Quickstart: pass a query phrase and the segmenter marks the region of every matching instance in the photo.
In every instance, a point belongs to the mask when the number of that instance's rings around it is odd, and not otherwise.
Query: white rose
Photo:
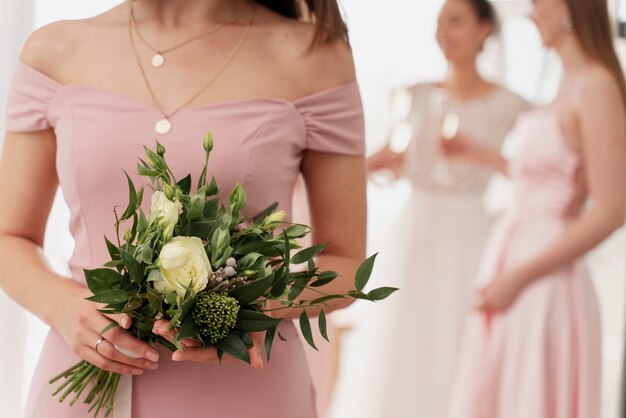
[[[198,237],[175,237],[163,246],[157,261],[158,269],[150,273],[149,280],[153,282],[153,286],[158,292],[163,293],[176,292],[178,296],[182,298],[185,294],[187,289],[190,288],[193,295],[205,289],[207,285],[209,276],[212,272],[210,263],[202,242]]]
[[[173,201],[169,200],[164,193],[160,191],[156,191],[151,198],[151,206],[150,210],[149,221],[152,222],[158,219],[158,225],[164,228],[164,232],[163,234],[166,239],[170,238],[173,234],[173,230],[178,221],[179,216],[182,212],[183,206],[178,200]]]

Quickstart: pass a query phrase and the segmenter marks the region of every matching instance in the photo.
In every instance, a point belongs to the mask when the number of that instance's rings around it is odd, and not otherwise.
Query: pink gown
[[[291,198],[304,150],[362,156],[364,152],[364,123],[359,91],[356,81],[292,101],[267,97],[250,98],[184,108],[172,118],[172,132],[157,139],[168,149],[166,156],[174,173],[180,178],[189,173],[197,179],[203,164],[202,140],[207,129],[214,133],[215,143],[210,164],[210,175],[214,175],[223,190],[229,190],[238,182],[242,183],[248,195],[248,212],[254,214],[276,201],[288,214],[291,210]],[[54,128],[57,140],[56,164],[61,188],[71,212],[70,230],[77,243],[69,263],[73,280],[84,283],[83,269],[98,267],[108,260],[103,236],[115,237],[113,206],[124,206],[127,202],[127,186],[122,170],[135,174],[137,158],[143,155],[143,145],[155,146],[154,124],[161,116],[153,106],[126,96],[93,87],[61,84],[23,63],[19,63],[10,89],[7,110],[7,131],[28,132]],[[241,362],[218,365],[171,361],[169,352],[162,349],[158,369],[133,378],[132,418],[154,418],[178,416],[188,418],[316,418],[315,396],[303,348],[293,325],[286,321],[280,331],[289,341],[276,340],[270,361],[260,372]],[[42,389],[48,379],[78,361],[59,334],[52,329],[47,337],[31,384],[25,417],[31,418]],[[45,406],[44,418],[81,418],[90,416],[80,403],[72,408],[52,400]]]
[[[600,418],[601,328],[598,301],[589,273],[582,258],[542,278],[525,289],[509,310],[489,317],[477,312],[472,314],[468,324],[448,418]],[[575,203],[580,192],[575,180],[576,172],[583,166],[580,157],[565,141],[561,132],[559,112],[546,108],[528,112],[521,117],[511,134],[520,146],[511,164],[510,172],[515,189],[516,201],[513,209],[509,210],[494,230],[486,251],[479,279],[481,284],[488,282],[500,271],[507,271],[534,258],[558,239],[582,208]]]

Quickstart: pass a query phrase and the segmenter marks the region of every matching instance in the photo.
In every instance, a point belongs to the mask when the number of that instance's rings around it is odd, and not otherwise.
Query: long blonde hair
[[[626,82],[622,68],[613,43],[613,35],[611,29],[607,0],[566,0],[571,15],[574,33],[585,51],[588,55],[602,64],[612,73],[619,86],[625,104],[626,106]]]

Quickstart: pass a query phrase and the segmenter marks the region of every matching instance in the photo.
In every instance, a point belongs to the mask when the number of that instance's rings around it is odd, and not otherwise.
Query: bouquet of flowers
[[[384,299],[398,289],[385,287],[363,292],[372,271],[375,255],[365,260],[357,271],[354,289],[345,294],[327,294],[319,289],[339,277],[335,271],[318,271],[314,259],[328,244],[301,248],[298,241],[312,230],[306,225],[284,222],[285,213],[273,205],[254,217],[242,216],[247,196],[239,183],[231,190],[225,205],[220,198],[220,191],[214,178],[207,184],[208,160],[213,147],[213,138],[209,132],[204,138],[205,162],[194,193],[190,174],[177,182],[165,159],[165,148],[157,142],[156,151],[145,147],[145,159],[140,159],[137,168],[139,175],[149,179],[153,190],[150,211],[147,215],[141,208],[144,188],[137,189],[128,175],[129,203],[121,217],[116,213],[117,245],[105,238],[111,260],[104,267],[85,271],[87,284],[93,295],[89,300],[104,304],[101,312],[130,315],[133,324],[126,332],[152,345],[160,344],[171,350],[183,349],[182,340],[194,339],[206,347],[216,346],[219,360],[225,354],[250,363],[248,348],[252,346],[251,332],[265,332],[265,350],[269,360],[276,333],[282,339],[278,329],[281,319],[272,316],[267,302],[275,300],[280,309],[301,309],[299,324],[305,340],[315,349],[307,308],[322,307],[317,321],[321,335],[328,341],[324,304],[331,299],[350,298],[376,301]],[[102,410],[107,417],[114,408],[114,397],[120,376],[82,361],[50,380],[51,384],[60,383],[53,396],[59,395],[60,403],[72,394],[71,406],[86,392],[83,402],[90,404],[95,416]],[[155,320],[169,320],[175,335],[173,342],[152,332]],[[320,296],[313,300],[297,300],[305,289],[313,290]],[[120,239],[120,227],[128,226]],[[292,265],[302,265],[300,269],[291,269]],[[101,335],[116,325],[112,323]]]

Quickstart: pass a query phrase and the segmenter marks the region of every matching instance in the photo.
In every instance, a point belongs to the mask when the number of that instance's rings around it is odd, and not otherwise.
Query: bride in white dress
[[[484,43],[496,26],[495,12],[487,0],[446,0],[438,18],[437,40],[449,64],[448,76],[442,82],[421,84],[410,87],[411,107],[407,122],[412,128],[411,140],[405,152],[394,152],[388,147],[369,158],[369,171],[391,169],[408,178],[412,186],[411,198],[401,212],[377,263],[376,275],[385,281],[394,280],[401,289],[389,302],[393,302],[393,312],[377,308],[377,319],[360,316],[355,326],[357,332],[360,321],[376,322],[380,331],[376,336],[368,330],[372,356],[369,369],[372,378],[368,383],[366,406],[358,417],[395,418],[437,418],[445,416],[464,321],[472,303],[474,281],[491,220],[484,206],[484,197],[491,173],[462,163],[449,163],[439,152],[440,141],[453,136],[457,130],[494,148],[499,148],[519,113],[529,106],[518,96],[481,78],[476,68],[476,61]]]

